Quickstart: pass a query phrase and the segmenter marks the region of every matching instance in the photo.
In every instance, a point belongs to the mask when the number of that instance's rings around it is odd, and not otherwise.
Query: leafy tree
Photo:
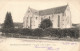
[[[4,33],[5,31],[5,33],[13,31],[14,27],[14,26],[11,14],[10,12],[7,12],[4,23],[3,22],[3,27],[2,28]]]
[[[52,27],[52,23],[50,19],[44,19],[41,23],[39,27],[40,28],[44,29],[47,28]]]

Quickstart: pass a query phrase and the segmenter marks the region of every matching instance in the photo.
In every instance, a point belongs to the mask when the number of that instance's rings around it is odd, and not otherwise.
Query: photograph
[[[0,51],[80,51],[80,17],[79,19],[80,15],[80,0],[0,0]]]

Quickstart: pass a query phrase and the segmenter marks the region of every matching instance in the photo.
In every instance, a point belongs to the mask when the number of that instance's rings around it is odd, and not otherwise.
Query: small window
[[[66,13],[61,14],[64,16],[66,16]]]
[[[49,18],[50,20],[50,15]]]
[[[37,13],[36,11],[35,13]]]
[[[30,13],[30,11],[27,12]]]
[[[64,25],[63,23],[62,25]]]
[[[28,20],[28,17],[27,18]]]
[[[37,17],[36,18],[37,20]]]
[[[32,18],[32,17],[31,16],[31,18]]]

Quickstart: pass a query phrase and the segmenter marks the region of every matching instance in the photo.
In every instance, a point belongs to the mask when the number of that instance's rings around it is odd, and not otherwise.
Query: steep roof
[[[40,10],[39,13],[39,15],[43,16],[41,15],[47,15],[55,13],[54,14],[62,13],[66,10],[67,6],[67,5],[63,6],[62,6],[54,8],[44,10]]]
[[[29,8],[33,14],[39,15],[39,11],[36,10],[32,8]]]
[[[40,15],[40,16],[53,14],[63,13],[66,9],[68,5],[64,5],[64,6],[57,7],[48,9],[42,10],[40,10],[38,11],[32,8],[29,8],[33,14]]]

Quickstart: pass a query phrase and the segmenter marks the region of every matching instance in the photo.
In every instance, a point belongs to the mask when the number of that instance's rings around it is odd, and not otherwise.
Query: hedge
[[[39,28],[35,29],[34,29],[32,33],[32,36],[42,37],[43,35],[43,29]]]
[[[61,38],[69,36],[72,38],[78,38],[79,36],[79,30],[76,28],[63,29],[56,29],[52,28],[48,28],[44,30],[44,36],[50,36],[54,37],[52,36]]]
[[[7,33],[13,33],[14,35],[18,34],[26,36],[34,36],[41,37],[48,36],[53,37],[57,37],[61,38],[69,36],[72,38],[78,38],[79,36],[79,29],[75,28],[61,29],[48,28],[44,29],[44,30],[40,28],[35,29],[31,30],[33,29],[23,28],[25,29],[7,29],[4,31],[3,29],[2,32],[5,32],[7,36]]]
[[[20,33],[22,35],[31,36],[32,34],[32,30],[27,28],[23,28],[25,29],[21,29],[18,33]]]

